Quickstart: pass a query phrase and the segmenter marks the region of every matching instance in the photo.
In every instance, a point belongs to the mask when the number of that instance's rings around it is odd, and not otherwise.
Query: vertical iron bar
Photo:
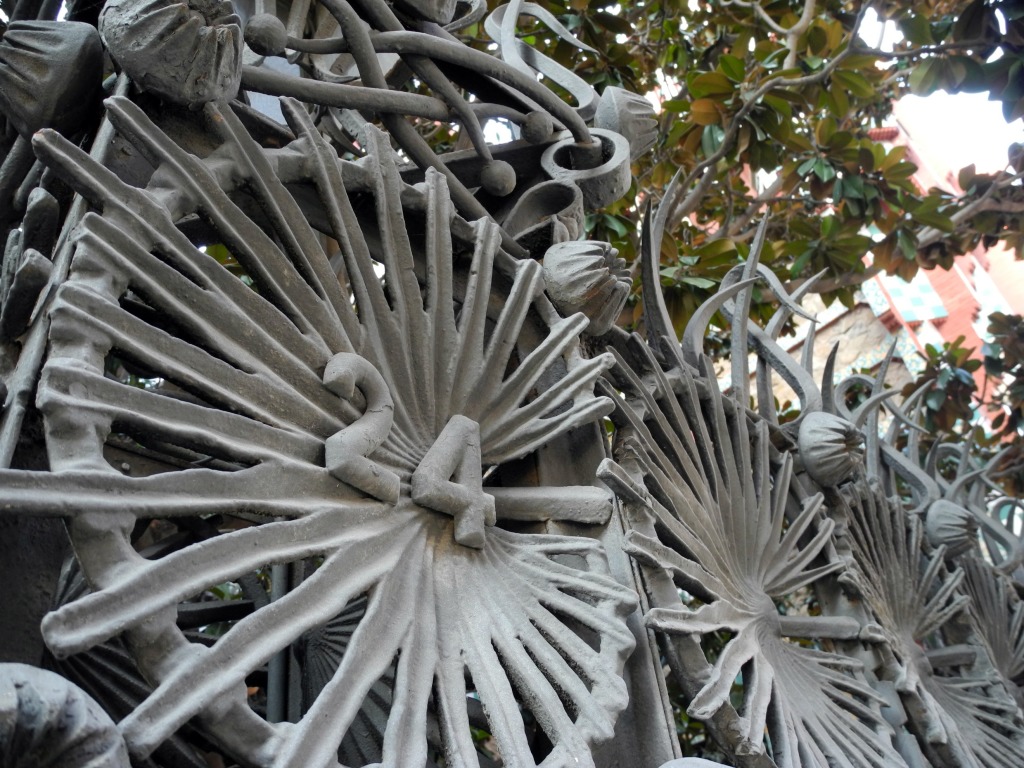
[[[288,661],[288,647],[277,652],[269,661],[268,666],[267,701],[267,720],[272,723],[286,721],[288,693],[287,677]],[[271,602],[281,599],[288,592],[288,566],[284,564],[273,564],[271,568]]]

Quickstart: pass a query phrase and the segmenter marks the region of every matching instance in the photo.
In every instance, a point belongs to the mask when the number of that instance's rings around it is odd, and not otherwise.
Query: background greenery
[[[600,89],[617,85],[642,94],[655,92],[662,101],[657,144],[634,165],[635,188],[619,202],[587,217],[591,238],[611,241],[637,272],[640,222],[646,201],[669,206],[669,225],[660,252],[661,284],[677,331],[747,252],[758,221],[770,214],[768,240],[761,259],[792,289],[824,269],[816,288],[827,304],[837,300],[851,307],[859,284],[881,271],[910,280],[919,269],[949,269],[958,254],[1002,241],[1020,257],[1024,248],[1024,144],[1009,147],[1006,171],[988,175],[968,166],[959,173],[960,195],[917,187],[905,150],[872,139],[870,129],[883,126],[900,96],[944,91],[982,93],[1001,103],[1007,121],[1024,116],[1024,0],[929,0],[925,2],[844,2],[833,0],[645,0],[620,4],[606,0],[541,0],[541,4],[594,52],[581,51],[530,15],[519,18],[524,39]],[[992,317],[993,342],[976,351],[955,344],[929,351],[928,368],[912,389],[928,383],[925,417],[939,439],[973,438],[981,450],[993,455],[1003,443],[1024,444],[1024,320],[1000,315]],[[890,52],[876,49],[859,34],[866,15],[896,24],[903,38]],[[1014,492],[1024,490],[1023,450],[1004,455],[1004,483]],[[974,426],[970,419],[978,404],[994,418],[990,432]],[[978,392],[970,373],[982,363],[995,379]],[[490,42],[480,29],[469,28],[464,37],[481,48]],[[641,304],[635,297],[626,325],[641,322]],[[766,318],[773,309],[755,298],[752,314]],[[720,353],[728,352],[728,336],[719,335]],[[874,257],[870,267],[862,259],[868,250]]]

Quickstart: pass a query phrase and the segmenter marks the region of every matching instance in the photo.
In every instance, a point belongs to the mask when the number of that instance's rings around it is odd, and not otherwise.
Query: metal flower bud
[[[99,35],[91,25],[77,22],[35,21],[12,21],[0,40],[0,113],[23,138],[28,139],[40,128],[51,127],[63,133],[72,134],[79,130],[91,111],[98,106],[103,72],[103,53]]]
[[[864,441],[862,433],[848,420],[826,412],[813,412],[805,415],[800,426],[798,437],[799,454],[808,475],[818,484],[826,487],[835,486],[851,478],[863,461],[864,453]]]
[[[656,141],[658,126],[653,105],[644,97],[617,87],[612,86],[605,88],[601,96],[595,116],[595,123],[597,127],[617,132],[626,138],[630,146],[630,158],[634,161],[652,147]]]
[[[543,271],[547,292],[554,305],[566,316],[581,311],[591,321],[585,333],[598,337],[611,328],[624,306],[632,284],[624,260],[618,258],[618,251],[605,243],[590,241],[573,241],[555,244],[548,249],[544,256]]]
[[[937,547],[943,545],[947,547],[946,555],[952,557],[962,554],[975,546],[979,524],[974,514],[966,508],[948,500],[940,499],[930,504],[925,517],[925,531],[932,546]]]
[[[240,87],[243,37],[239,19],[232,11],[230,3],[217,0],[190,0],[186,3],[170,0],[107,0],[99,19],[100,33],[111,55],[136,84],[176,103],[196,107],[207,102],[232,99]]]

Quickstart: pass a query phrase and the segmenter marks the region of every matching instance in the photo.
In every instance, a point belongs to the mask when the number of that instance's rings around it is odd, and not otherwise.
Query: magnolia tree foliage
[[[677,332],[737,261],[746,258],[758,220],[770,216],[768,239],[760,260],[793,288],[823,271],[815,287],[828,304],[837,299],[851,307],[857,287],[879,271],[910,279],[921,269],[950,268],[957,254],[1001,243],[1020,257],[1024,248],[1024,144],[1010,145],[1004,171],[980,174],[972,165],[958,171],[959,193],[920,187],[905,148],[873,139],[871,130],[888,122],[894,102],[905,94],[982,93],[1000,103],[1007,122],[1024,117],[1024,3],[1014,0],[955,2],[780,2],[651,0],[620,4],[598,0],[543,3],[587,49],[582,50],[539,21],[523,17],[524,40],[600,88],[617,85],[645,94],[661,106],[656,147],[635,162],[633,193],[587,219],[593,237],[611,241],[637,272],[643,202],[666,205],[670,212],[660,251],[660,279]],[[938,439],[974,439],[981,450],[994,454],[1003,443],[1020,441],[1024,326],[1018,317],[992,316],[993,342],[980,351],[957,344],[930,350],[926,371],[905,393],[927,386],[922,413]],[[864,31],[867,18],[873,31],[889,21],[899,41],[887,51]],[[1021,488],[1019,460],[1007,455],[1004,481],[1010,491]],[[990,432],[972,425],[979,400],[993,424]],[[979,392],[971,375],[983,361],[991,384]],[[772,307],[755,296],[752,312],[766,320]],[[627,325],[641,324],[641,301],[621,321]],[[728,333],[716,340],[728,348]]]
[[[765,214],[771,215],[768,245],[761,259],[785,280],[799,281],[826,270],[817,291],[850,304],[857,285],[878,270],[911,278],[919,268],[950,267],[954,255],[1001,240],[1020,254],[1024,205],[1019,148],[1011,148],[1007,171],[984,175],[967,168],[959,175],[963,194],[920,189],[911,178],[916,169],[901,149],[871,139],[869,130],[886,122],[894,100],[907,93],[982,92],[1001,102],[1007,121],[1024,116],[1024,5],[1018,2],[792,2],[650,0],[620,4],[603,0],[559,0],[544,3],[589,50],[581,50],[538,21],[524,20],[525,40],[600,88],[614,84],[650,96],[661,105],[657,146],[635,163],[636,197],[628,196],[589,219],[593,236],[611,240],[627,260],[636,257],[642,208],[633,201],[649,199],[671,205],[670,227],[661,244],[661,275],[675,323],[680,326],[735,262],[746,255],[756,222]],[[879,50],[860,33],[867,15],[893,22],[903,36],[892,51]],[[875,258],[870,268],[861,259],[869,249]]]

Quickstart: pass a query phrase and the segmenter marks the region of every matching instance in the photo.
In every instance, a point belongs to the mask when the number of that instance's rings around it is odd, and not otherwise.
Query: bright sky
[[[1007,147],[1014,142],[1024,142],[1024,123],[1019,119],[1009,124],[1004,120],[999,102],[989,101],[986,94],[949,94],[940,91],[927,97],[907,96],[901,99],[901,107],[906,107],[906,111],[901,113],[901,121],[916,145],[947,158],[951,167],[956,170],[974,162],[979,172],[992,172],[1003,169],[1007,164]]]
[[[924,153],[946,157],[954,170],[974,163],[978,171],[989,172],[1003,169],[1007,164],[1007,147],[1014,142],[1024,142],[1024,122],[1019,119],[1010,124],[1004,120],[999,102],[989,101],[986,94],[950,94],[940,91],[927,97],[905,96],[900,102],[901,123]],[[883,50],[892,51],[893,43],[902,37],[893,23],[880,24],[872,8],[866,14],[861,29],[861,37],[867,45]]]

